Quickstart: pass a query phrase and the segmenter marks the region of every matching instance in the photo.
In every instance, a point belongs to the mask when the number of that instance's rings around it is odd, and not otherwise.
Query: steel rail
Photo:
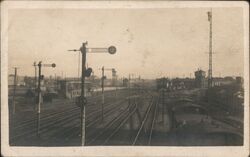
[[[111,104],[110,103],[111,102],[107,102],[104,104],[109,104],[111,105],[104,105],[106,106],[105,109],[109,111],[112,110],[116,109],[115,108],[115,107],[119,107],[115,105],[120,102],[122,101],[122,100],[118,102],[116,102]],[[87,119],[87,122],[85,123],[88,123],[93,119],[95,118],[96,119],[94,116],[96,115],[93,113],[97,113],[102,111],[98,110],[97,111],[94,107],[95,110],[91,110],[93,111],[90,113],[88,113],[87,117],[94,117],[91,119]],[[62,131],[58,130],[60,131],[57,130],[55,131],[56,133],[59,132],[58,136],[59,135],[68,134],[66,133],[75,129],[75,127],[71,127],[73,128],[70,128],[65,131],[65,129]],[[73,116],[75,115],[71,116],[74,118],[71,120],[78,118]],[[95,114],[97,115],[99,114]]]
[[[154,103],[153,102],[154,97],[153,99],[152,97],[152,99],[149,106],[148,107],[145,115],[140,127],[134,140],[132,144],[133,145],[135,145],[138,139],[142,129],[147,119],[149,113]]]
[[[155,123],[157,111],[158,111],[158,101],[155,105],[155,111],[154,109],[153,119],[150,131],[149,139],[148,144],[149,146],[151,144],[152,136]],[[159,102],[159,99],[158,100]]]
[[[122,118],[122,115],[123,117],[125,113],[128,112],[127,108],[128,108],[132,105],[128,105],[126,109],[122,110],[118,115],[119,116],[117,116],[110,121],[111,122],[104,126],[104,129],[100,132],[89,142],[86,144],[90,144],[89,145],[95,141],[97,140],[95,139],[97,139],[105,133],[105,131],[106,131],[121,118]]]
[[[43,116],[42,120],[53,118],[60,115],[65,113],[68,112],[72,111],[72,112],[77,109],[79,109],[79,107],[75,106],[69,106],[71,107],[63,108],[65,109],[59,112],[57,111],[45,112],[40,116]],[[10,129],[12,130],[12,129],[16,130],[34,123],[35,120],[36,122],[36,116],[34,115],[35,116],[31,119],[24,121],[20,124],[18,125],[14,125],[14,128]],[[97,101],[93,102],[87,103],[89,104],[91,103],[91,105],[89,105],[88,106],[93,108],[93,110],[95,105],[92,104],[97,104],[98,101],[102,101],[100,100],[93,99]],[[64,105],[67,105],[72,103],[75,101],[71,101],[64,103]]]
[[[51,121],[47,122],[46,120],[43,119],[43,123],[45,123],[46,121],[46,125],[41,126],[40,131],[42,133],[46,132],[43,130],[48,130],[50,129],[46,127],[53,126],[55,124],[59,124],[61,125],[67,123],[76,118],[77,115],[75,113],[79,112],[79,110],[75,110],[78,108],[76,108],[74,111],[70,112],[70,114],[66,116],[55,117],[51,117],[55,119],[55,121]],[[21,137],[25,135],[30,134],[31,137],[35,135],[36,134],[31,134],[34,133],[36,130],[36,128],[32,129],[34,130],[30,130],[27,132],[22,133],[24,134],[19,134],[15,136],[12,136],[10,140],[13,140]],[[93,112],[102,112],[99,110],[95,111]],[[109,105],[109,108],[111,108],[114,106]]]
[[[108,106],[110,107],[105,109],[107,110],[105,114],[104,112],[104,116],[108,114],[110,114],[116,111],[118,107],[123,106],[123,104],[122,103],[117,106],[116,104],[118,103],[116,102],[117,103],[113,103],[111,107],[111,105]],[[93,116],[94,117],[91,119],[87,119],[86,124],[86,128],[87,128],[97,123],[97,122],[101,120],[101,118],[99,115],[97,118]],[[68,130],[63,132],[62,134],[65,135],[70,132],[75,132],[76,128],[74,127],[73,127],[69,129]],[[73,133],[71,133],[71,135],[66,137],[66,138],[70,138],[76,135]],[[94,120],[94,121],[91,120],[95,119]],[[93,115],[93,113],[91,114]]]
[[[106,145],[104,144],[108,144],[107,143],[119,130],[128,120],[136,111],[136,106],[133,111],[130,113],[128,115],[120,124],[112,133],[112,134],[109,135],[108,138],[106,138],[103,144]]]

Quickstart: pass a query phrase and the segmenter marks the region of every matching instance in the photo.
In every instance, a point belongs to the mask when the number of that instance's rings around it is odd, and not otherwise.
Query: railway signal
[[[92,68],[87,68],[85,71],[85,77],[90,77],[92,72]]]
[[[42,100],[41,87],[41,80],[45,79],[44,78],[44,75],[41,75],[41,70],[42,66],[45,67],[50,67],[55,68],[56,66],[56,64],[55,63],[51,64],[42,64],[42,61],[41,61],[35,66],[38,66],[39,70],[38,68],[38,90],[37,88],[38,95],[37,93],[38,97],[38,101],[37,116],[37,135],[39,138],[40,134],[40,120],[41,104]]]
[[[85,77],[88,72],[90,72],[89,75],[90,76],[92,69],[90,70],[86,69],[86,53],[106,53],[115,54],[116,52],[116,48],[113,46],[108,47],[110,48],[88,48],[85,46],[89,43],[86,42],[81,45],[80,49],[67,50],[70,51],[80,51],[82,54],[82,69],[81,86],[81,96],[80,100],[82,105],[81,106],[81,145],[84,146],[85,144],[85,107],[87,102],[83,100],[86,100],[84,90]],[[87,73],[85,72],[88,71]]]
[[[108,49],[108,52],[111,54],[115,54],[116,52],[116,47],[112,46],[111,45]]]
[[[114,80],[114,76],[116,76],[116,70],[113,68],[109,69],[111,68],[107,68],[105,69],[104,66],[101,68],[102,72],[101,84],[102,90],[102,102],[101,111],[102,111],[101,118],[103,123],[104,116],[103,109],[104,111],[103,107],[104,109],[104,101],[105,103],[104,98],[105,100],[104,93],[104,81],[106,78],[106,76],[104,76],[105,70],[109,71],[112,71],[112,76]],[[112,54],[111,52],[110,54]]]
[[[132,93],[131,88],[131,80],[133,80],[133,76],[135,75],[130,73],[129,75],[128,82],[128,90],[129,96],[130,97]],[[130,101],[131,102],[129,97],[129,105],[131,104]]]

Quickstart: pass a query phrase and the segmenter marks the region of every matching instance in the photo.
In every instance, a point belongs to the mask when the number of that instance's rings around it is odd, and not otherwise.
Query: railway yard
[[[2,3],[3,13],[2,67],[1,92],[2,125],[1,156],[100,156],[145,156],[149,157],[158,156],[190,157],[194,156],[211,157],[232,157],[249,155],[249,87],[248,40],[247,36],[249,21],[247,21],[249,6],[243,2],[222,3],[198,2],[172,2],[154,1],[146,2],[140,1],[136,2],[128,1],[116,2],[108,1],[80,2],[44,3],[40,1],[36,3],[28,2],[18,2]]]
[[[87,97],[86,114],[86,135],[85,146],[117,145],[126,146],[133,145],[138,146],[142,145],[159,146],[193,146],[198,145],[202,146],[217,145],[243,145],[243,111],[229,108],[219,102],[214,103],[206,100],[204,94],[207,92],[203,89],[186,89],[164,92],[158,91],[153,88],[138,88],[125,89],[114,90],[105,92],[105,100],[103,114],[103,120],[101,107],[102,95],[98,94]],[[75,99],[63,99],[57,98],[50,102],[42,104],[41,108],[40,131],[39,137],[37,134],[37,117],[36,106],[32,100],[25,104],[21,97],[17,97],[16,114],[12,115],[12,109],[10,104],[9,110],[10,114],[9,122],[10,126],[9,131],[9,140],[11,146],[80,146],[80,137],[81,133],[80,122],[80,107],[76,105]]]

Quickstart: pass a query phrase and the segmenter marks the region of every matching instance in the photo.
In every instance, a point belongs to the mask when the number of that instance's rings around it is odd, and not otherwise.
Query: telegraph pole
[[[35,61],[33,64],[33,65],[35,69],[35,76],[34,74],[35,78],[34,77],[35,84],[35,90],[37,87],[37,65]]]
[[[102,78],[101,82],[102,92],[102,104],[101,108],[102,112],[102,117],[101,115],[102,119],[102,123],[103,121],[103,115],[104,101],[104,78],[105,80],[104,71],[104,65],[102,68]]]
[[[130,101],[131,92],[130,94],[131,91],[130,90],[131,87],[130,86],[131,74],[129,74],[128,84],[129,88],[129,106],[131,102]]]
[[[38,94],[38,102],[37,117],[37,134],[39,138],[40,134],[40,118],[41,104],[41,98],[42,100],[41,92],[41,86],[40,88],[41,84],[41,76],[42,78],[41,73],[41,66],[42,66],[41,62],[42,64],[41,60],[38,64],[38,69],[39,67],[38,74],[38,90],[37,88]]]
[[[118,81],[118,77],[116,73],[115,74],[115,91],[116,89],[115,94],[116,100],[117,102],[117,98],[118,92],[117,94],[118,90],[117,92],[118,88],[118,84],[119,86]]]
[[[78,62],[78,78],[80,77],[79,73],[80,75],[80,55],[81,55],[79,51]]]
[[[34,110],[36,110],[36,106],[35,108],[36,105],[35,105],[37,102],[36,89],[37,91],[37,65],[35,61],[33,64],[33,65],[35,69],[34,82],[34,91],[35,95],[34,100]]]
[[[14,116],[15,112],[15,107],[16,109],[15,102],[16,91],[17,81],[17,69],[19,68],[15,67],[14,66],[15,71],[14,76],[14,84],[13,97],[12,106],[13,104],[13,112],[12,112]]]
[[[81,86],[81,96],[80,100],[81,104],[81,145],[84,146],[85,144],[85,109],[87,102],[86,98],[85,97],[84,88],[85,80],[85,76],[88,77],[91,75],[92,69],[90,68],[86,69],[86,53],[107,53],[107,52],[111,54],[115,54],[116,52],[116,48],[113,46],[111,46],[107,48],[86,48],[87,42],[83,43],[80,49],[67,50],[70,51],[80,51],[82,54],[82,69]]]
[[[164,124],[164,120],[165,106],[165,90],[166,89],[162,88],[162,120]],[[165,81],[165,80],[164,79],[164,81]]]
[[[212,74],[212,8],[211,11],[208,12],[208,21],[210,22],[210,26],[209,39],[209,64],[208,79],[208,88],[211,88],[212,86],[213,79]]]

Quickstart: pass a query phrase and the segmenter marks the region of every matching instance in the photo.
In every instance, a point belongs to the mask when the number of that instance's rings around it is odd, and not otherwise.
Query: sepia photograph
[[[65,155],[62,151],[57,156],[85,156],[115,155],[120,156],[172,156],[183,156],[186,151],[188,156],[197,156],[196,152],[208,156],[212,153],[216,156],[226,153],[230,156],[237,155],[247,157],[249,153],[249,11],[249,4],[242,2],[132,2],[125,1],[121,2],[108,1],[104,2],[72,2],[64,1],[54,2],[16,1],[8,2],[1,4],[1,140],[3,156],[19,156],[19,152],[31,156],[45,156],[52,152],[65,149]],[[154,154],[158,147],[161,151]],[[72,154],[66,150],[71,150]],[[180,152],[175,154],[181,148]]]

